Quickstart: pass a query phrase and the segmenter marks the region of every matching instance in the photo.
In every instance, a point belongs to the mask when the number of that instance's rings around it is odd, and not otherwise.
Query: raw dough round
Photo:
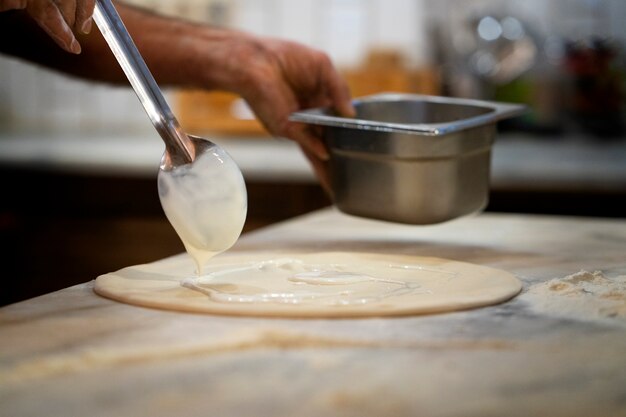
[[[495,304],[509,299],[520,292],[521,282],[508,272],[478,265],[437,258],[379,254],[339,252],[296,254],[256,253],[224,254],[211,260],[205,267],[206,276],[196,277],[188,257],[183,255],[144,265],[133,266],[96,278],[95,291],[102,296],[130,304],[171,310],[229,315],[292,317],[359,317],[422,314],[466,309]]]

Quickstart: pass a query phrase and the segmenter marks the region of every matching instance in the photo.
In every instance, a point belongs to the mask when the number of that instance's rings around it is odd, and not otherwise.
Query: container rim
[[[463,119],[441,123],[419,123],[413,124],[380,122],[369,120],[342,117],[330,114],[329,108],[316,108],[295,112],[290,115],[289,120],[299,122],[318,125],[385,132],[399,132],[433,136],[439,136],[497,122],[499,120],[520,115],[527,111],[527,105],[461,98],[400,93],[382,93],[353,99],[353,104],[358,105],[359,103],[410,100],[434,103],[467,105],[487,108],[491,110],[487,113]]]

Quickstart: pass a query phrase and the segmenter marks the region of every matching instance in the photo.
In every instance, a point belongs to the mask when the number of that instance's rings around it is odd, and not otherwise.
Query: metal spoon
[[[229,248],[236,240],[241,232],[247,211],[246,190],[241,172],[229,155],[217,145],[205,139],[188,135],[183,131],[164,98],[162,93],[127,31],[111,0],[96,0],[93,18],[128,79],[155,128],[165,143],[165,150],[159,169],[159,196],[165,213],[182,240],[189,253],[195,258],[198,272],[201,272],[202,263],[213,255]]]

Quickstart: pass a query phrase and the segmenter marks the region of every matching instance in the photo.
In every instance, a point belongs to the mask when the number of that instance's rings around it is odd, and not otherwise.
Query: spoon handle
[[[110,0],[96,0],[93,18],[133,88],[151,121],[165,143],[167,151],[184,158],[186,163],[192,162],[195,157],[194,147],[187,135],[182,129],[166,101],[161,91],[141,56],[115,8]]]

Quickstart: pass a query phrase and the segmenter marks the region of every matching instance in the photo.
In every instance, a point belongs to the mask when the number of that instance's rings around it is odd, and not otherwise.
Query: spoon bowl
[[[183,131],[121,20],[111,0],[96,0],[94,12],[94,20],[123,70],[155,128],[165,143],[165,151],[161,161],[158,177],[159,197],[166,216],[178,234],[189,254],[194,258],[199,275],[202,270],[202,265],[216,254],[226,250],[234,244],[242,231],[247,211],[247,197],[245,185],[241,172],[230,156],[217,145],[206,139],[188,135]]]
[[[202,272],[202,265],[216,254],[225,251],[235,243],[244,225],[247,211],[247,201],[243,176],[235,163],[223,149],[211,142],[199,137],[189,136],[197,153],[193,163],[176,165],[171,165],[171,158],[168,152],[164,153],[158,176],[158,190],[161,204],[168,219],[180,237],[188,253],[194,258],[198,274]]]

